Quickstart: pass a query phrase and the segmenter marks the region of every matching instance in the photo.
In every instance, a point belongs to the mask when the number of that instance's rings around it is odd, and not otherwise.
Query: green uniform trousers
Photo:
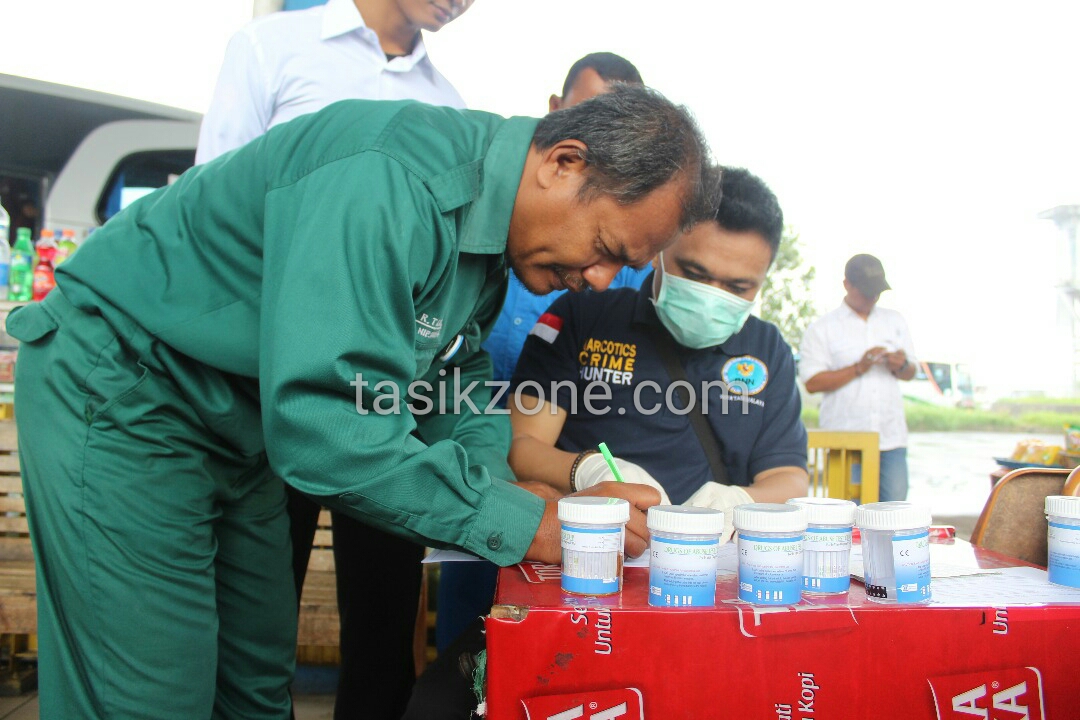
[[[8,330],[22,341],[16,370],[16,410],[28,517],[37,566],[40,708],[44,720],[254,718],[289,718],[288,686],[295,663],[296,613],[283,485],[270,472],[264,453],[243,458],[207,429],[171,377],[136,347],[158,347],[134,328],[115,329],[98,316],[76,309],[55,289],[44,302],[14,311]]]

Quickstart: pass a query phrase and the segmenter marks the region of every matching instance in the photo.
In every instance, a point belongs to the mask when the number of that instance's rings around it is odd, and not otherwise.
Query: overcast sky
[[[804,255],[819,271],[811,294],[822,312],[840,303],[843,264],[852,253],[869,252],[881,257],[893,288],[880,301],[907,316],[920,356],[964,359],[975,365],[976,381],[998,392],[1035,389],[1064,394],[1071,383],[1071,341],[1056,287],[1072,274],[1057,231],[1037,213],[1056,205],[1080,203],[1080,96],[1076,48],[1080,3],[909,2],[890,6],[879,3],[586,0],[478,0],[469,13],[426,41],[436,64],[472,106],[504,114],[542,114],[573,60],[593,50],[616,51],[636,63],[648,84],[692,108],[705,130],[717,161],[748,167],[767,180],[780,197],[787,219],[801,234]],[[205,111],[228,36],[251,17],[252,0],[192,0],[182,3],[153,0],[0,0],[0,70]]]

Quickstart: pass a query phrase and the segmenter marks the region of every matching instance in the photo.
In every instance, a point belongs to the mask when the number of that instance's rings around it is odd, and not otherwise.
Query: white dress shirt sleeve
[[[203,118],[196,155],[196,164],[205,163],[260,136],[267,130],[273,107],[273,99],[267,91],[262,71],[259,50],[249,33],[242,31],[235,34],[229,42],[209,109]]]
[[[918,362],[911,334],[905,319],[898,315],[898,322],[902,331],[902,349],[904,350],[907,360],[912,364],[917,365]]]
[[[831,369],[831,353],[827,345],[825,322],[820,319],[810,324],[804,334],[799,349],[798,376],[805,383],[817,374]]]

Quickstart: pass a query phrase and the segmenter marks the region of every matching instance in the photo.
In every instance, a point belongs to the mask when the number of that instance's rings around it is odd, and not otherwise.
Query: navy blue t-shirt
[[[672,390],[670,404],[665,398],[672,383],[652,339],[650,327],[667,334],[652,305],[652,277],[639,290],[623,289],[597,293],[569,293],[556,300],[538,322],[525,343],[512,382],[512,388],[553,403],[569,412],[556,447],[576,453],[605,441],[614,455],[642,466],[663,485],[673,503],[680,504],[704,483],[713,479],[707,458],[677,393]],[[774,325],[751,316],[741,331],[720,346],[699,350],[676,346],[696,399],[707,398],[707,419],[722,444],[725,464],[732,484],[748,487],[759,472],[782,466],[807,467],[807,434],[800,417],[801,403],[795,380],[793,352]],[[600,387],[594,388],[591,413],[585,406],[585,388],[595,380],[606,384],[611,393],[611,401],[600,400]]]

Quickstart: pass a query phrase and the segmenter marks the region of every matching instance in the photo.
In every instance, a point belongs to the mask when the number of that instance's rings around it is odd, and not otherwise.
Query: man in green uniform
[[[21,340],[16,399],[27,504],[38,567],[41,709],[43,718],[287,718],[296,624],[282,486],[273,475],[333,508],[417,542],[460,547],[503,565],[527,559],[559,560],[557,506],[515,485],[505,460],[510,436],[504,416],[485,414],[486,391],[468,395],[481,412],[457,411],[439,383],[458,375],[461,388],[490,377],[490,361],[478,346],[499,311],[508,265],[532,292],[605,287],[624,264],[643,266],[699,213],[704,143],[687,113],[646,89],[626,88],[537,121],[404,103],[345,102],[276,128],[258,140],[192,171],[118,215],[58,271],[57,288],[44,302],[12,313],[7,330]],[[596,494],[621,495],[641,509],[659,500],[652,488],[607,483]],[[644,550],[644,515],[635,508],[626,541],[631,554]],[[431,413],[403,403],[422,396],[436,401]],[[380,577],[371,577],[370,592],[380,593]]]

